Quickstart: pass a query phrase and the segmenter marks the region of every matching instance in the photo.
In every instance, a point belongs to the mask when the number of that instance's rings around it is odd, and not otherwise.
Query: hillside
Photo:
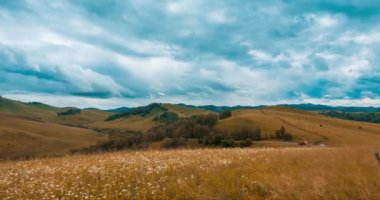
[[[92,123],[86,125],[87,127],[101,129],[121,129],[135,131],[140,131],[145,132],[157,125],[158,125],[158,122],[154,121],[154,118],[165,112],[171,112],[175,113],[180,117],[190,117],[195,115],[199,115],[211,113],[211,111],[195,108],[190,108],[172,104],[151,104],[149,105],[127,110],[126,112],[116,114],[110,117],[110,120],[103,121],[99,121]]]
[[[33,156],[46,155],[61,155],[70,153],[70,150],[81,148],[92,145],[106,138],[103,136],[99,136],[96,132],[89,130],[38,121],[25,117],[0,114],[0,159],[8,159]]]
[[[2,153],[0,157],[16,157],[30,155],[57,154],[63,154],[75,149],[86,148],[107,137],[105,133],[124,133],[133,132],[141,135],[134,138],[123,138],[137,144],[147,143],[151,142],[159,146],[168,136],[174,146],[182,145],[190,147],[194,147],[202,145],[231,147],[244,146],[251,146],[249,141],[242,142],[248,138],[253,139],[253,146],[260,147],[275,146],[279,147],[288,146],[296,146],[297,142],[305,139],[313,144],[324,144],[330,146],[360,146],[375,147],[380,145],[380,124],[374,124],[363,122],[358,122],[332,118],[313,112],[298,109],[286,106],[275,106],[234,110],[231,117],[221,120],[217,124],[218,118],[214,112],[200,108],[169,104],[155,104],[134,108],[130,108],[121,113],[114,113],[93,109],[59,108],[39,103],[24,103],[0,97],[0,114],[1,118],[0,129],[1,147]],[[291,134],[293,138],[286,142],[275,138],[275,132],[282,127],[286,128],[287,133]],[[213,115],[216,119],[216,126],[208,124],[207,120],[213,120]],[[205,118],[192,116],[206,115],[213,114]],[[99,136],[94,130],[102,132],[103,136]],[[176,140],[175,137],[182,137],[183,140]],[[136,140],[145,140],[137,143]],[[231,141],[231,137],[236,141]],[[170,122],[171,117],[174,121]]]
[[[332,106],[316,104],[306,103],[308,104],[282,104],[278,106],[284,106],[303,110],[312,111],[334,111],[353,112],[380,112],[380,108],[378,107],[363,107],[355,106],[357,107],[351,106]],[[206,105],[202,105],[198,106],[183,104],[178,104],[178,105],[187,107],[192,108],[198,108],[207,110],[215,112],[219,112],[227,110],[231,110],[250,109],[255,109],[260,108],[271,107],[269,106],[264,105],[256,106],[224,106]]]
[[[371,146],[375,147],[380,145],[380,124],[375,124],[337,119],[330,118],[323,115],[287,107],[278,106],[259,109],[237,110],[232,112],[233,116],[223,120],[219,123],[218,128],[228,130],[232,130],[241,127],[248,127],[257,126],[261,128],[262,134],[268,136],[273,135],[282,125],[289,132],[295,136],[294,140],[298,141],[304,138],[311,142],[317,144],[321,143],[333,146]]]
[[[47,122],[60,124],[64,125],[79,126],[97,121],[102,121],[112,114],[109,112],[93,109],[88,109],[80,110],[79,114],[63,115],[58,115],[58,113],[68,111],[66,110],[75,109],[70,107],[64,108],[59,108],[44,104],[36,102],[26,103],[18,101],[11,100],[6,98],[0,97],[0,113],[10,115],[27,117],[28,118],[42,121]]]
[[[33,102],[35,103],[25,103],[8,99],[6,98],[0,97],[0,113],[9,114],[14,115],[25,116],[36,119],[40,119],[45,117],[48,116],[56,115],[57,112],[62,111],[62,109],[50,106],[45,104],[39,103]]]
[[[106,138],[91,130],[71,127],[72,126],[82,126],[91,122],[103,120],[109,116],[109,113],[98,110],[80,110],[80,114],[58,115],[58,114],[74,108],[59,108],[36,102],[30,103],[25,103],[0,97],[0,159],[7,159],[34,156],[47,155],[61,155],[69,153],[72,150],[89,146],[94,144]]]

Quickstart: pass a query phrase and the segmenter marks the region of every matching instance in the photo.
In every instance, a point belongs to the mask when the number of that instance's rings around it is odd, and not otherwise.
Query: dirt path
[[[301,131],[303,131],[311,134],[316,135],[322,138],[323,138],[323,140],[314,142],[314,144],[319,144],[328,140],[329,140],[329,138],[319,133],[305,129],[297,126],[291,123],[280,117],[276,117],[276,118],[284,123]],[[260,110],[263,115],[267,115],[264,110],[260,109]]]

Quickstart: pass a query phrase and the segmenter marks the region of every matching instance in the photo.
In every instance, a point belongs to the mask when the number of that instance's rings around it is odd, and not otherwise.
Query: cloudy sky
[[[136,0],[0,0],[0,95],[24,101],[40,101],[58,106],[98,107],[104,108],[142,105],[151,102],[182,102],[190,104],[247,105],[306,102],[339,105],[380,106],[380,2],[376,0],[251,0],[182,0],[176,1]]]

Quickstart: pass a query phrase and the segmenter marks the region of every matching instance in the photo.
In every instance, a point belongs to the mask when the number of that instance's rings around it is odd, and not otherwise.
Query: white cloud
[[[208,14],[208,16],[207,16],[209,21],[213,23],[218,23],[222,24],[227,23],[232,23],[234,20],[230,17],[226,16],[226,14],[222,11],[218,10],[220,11],[213,11]]]
[[[180,100],[195,102],[235,104],[250,104],[312,98],[338,98],[357,96],[363,91],[375,98],[379,91],[372,85],[360,85],[360,90],[353,95],[349,92],[354,89],[359,90],[358,82],[364,77],[371,77],[378,68],[380,60],[376,54],[379,50],[380,34],[377,16],[359,18],[343,12],[339,14],[319,7],[309,1],[310,9],[303,9],[297,1],[288,3],[256,1],[243,2],[188,0],[156,2],[148,0],[117,1],[104,7],[101,2],[86,1],[76,4],[65,1],[31,1],[24,5],[29,11],[5,8],[5,4],[0,5],[0,44],[10,48],[3,48],[0,56],[7,57],[8,67],[0,66],[1,72],[4,78],[0,81],[3,91],[12,91],[14,77],[28,76],[16,89],[26,92],[46,91],[34,83],[59,75],[66,83],[52,83],[47,93],[57,87],[64,96],[76,92],[108,92],[114,97],[128,95],[137,98],[150,96],[154,99],[171,101]],[[18,69],[11,72],[9,65]],[[15,51],[24,57],[20,59]]]
[[[317,22],[320,26],[328,28],[331,27],[336,26],[339,22],[339,20],[338,19],[328,15],[324,15],[322,16],[318,16],[315,18]]]

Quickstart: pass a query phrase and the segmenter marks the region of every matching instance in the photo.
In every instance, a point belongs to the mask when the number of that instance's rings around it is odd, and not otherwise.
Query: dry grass
[[[374,151],[363,149],[333,148],[284,148],[280,149],[210,149],[136,152],[122,152],[97,155],[83,156],[0,163],[0,197],[5,200],[10,199],[293,199],[380,199],[380,167],[374,156]]]
[[[343,146],[380,147],[380,124],[376,124],[337,119],[330,118],[319,114],[293,109],[281,107],[270,107],[265,109],[247,110],[239,110],[233,111],[233,117],[221,121],[218,125],[218,127],[226,130],[231,129],[235,129],[241,127],[246,127],[259,126],[262,130],[263,136],[267,135],[274,134],[275,130],[283,126],[291,133],[295,136],[296,141],[305,138],[311,142],[320,142],[332,146]]]
[[[102,140],[107,138],[99,135],[95,132],[90,130],[71,127],[37,121],[26,118],[25,117],[11,116],[0,114],[0,159],[10,159],[31,156],[63,155],[69,153],[73,149],[78,149],[92,145]]]
[[[163,108],[164,107],[170,110],[169,111],[177,113],[180,117],[190,117],[196,115],[203,115],[211,113],[214,113],[212,112],[207,110],[196,108],[191,108],[183,106],[179,106],[174,104],[163,104]]]

